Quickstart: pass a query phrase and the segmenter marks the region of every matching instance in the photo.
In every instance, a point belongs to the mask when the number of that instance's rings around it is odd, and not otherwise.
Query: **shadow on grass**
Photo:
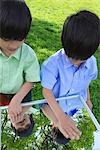
[[[35,51],[38,57],[40,64],[48,57],[56,51],[60,49],[61,48],[61,44],[60,40],[61,32],[62,29],[57,24],[53,24],[46,21],[35,19],[32,22],[32,24],[30,32],[27,38],[26,43],[28,43]]]

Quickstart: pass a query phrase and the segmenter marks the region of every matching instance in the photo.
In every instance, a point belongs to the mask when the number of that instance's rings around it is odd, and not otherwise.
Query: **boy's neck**
[[[5,56],[9,57],[10,56],[14,53],[16,52],[14,50],[13,52],[9,50],[5,50],[1,48],[0,48],[2,52],[3,52]]]
[[[70,62],[71,63],[75,66],[79,68],[85,61],[77,60],[70,58],[68,58]]]

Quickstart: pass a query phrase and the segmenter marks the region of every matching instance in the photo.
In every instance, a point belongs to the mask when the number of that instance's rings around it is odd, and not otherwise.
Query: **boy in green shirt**
[[[40,81],[39,70],[39,64],[35,53],[32,48],[30,48],[26,43],[25,45],[24,41],[30,29],[32,19],[29,8],[27,6],[24,1],[16,0],[17,1],[11,0],[1,0],[0,5],[0,98],[0,104],[3,105],[3,99],[1,98],[4,97],[10,101],[9,105],[8,110],[9,117],[14,127],[16,127],[16,124],[22,121],[24,117],[24,113],[23,112],[27,111],[28,108],[22,108],[21,103],[22,102],[32,101],[31,94],[31,90],[33,86],[33,83],[36,82]],[[8,102],[5,102],[4,104],[8,104]]]

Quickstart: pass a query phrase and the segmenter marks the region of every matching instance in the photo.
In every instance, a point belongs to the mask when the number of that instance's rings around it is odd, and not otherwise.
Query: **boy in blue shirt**
[[[80,137],[80,132],[73,121],[67,113],[66,110],[71,105],[75,109],[71,111],[71,116],[77,111],[75,107],[79,105],[79,108],[83,108],[82,107],[78,100],[74,101],[69,101],[66,105],[65,101],[60,101],[59,104],[56,102],[55,98],[64,97],[64,96],[73,95],[77,94],[82,96],[90,108],[91,110],[92,108],[92,104],[90,100],[89,89],[89,85],[91,81],[92,80],[96,79],[97,75],[97,66],[95,57],[93,55],[97,49],[99,45],[100,39],[100,23],[99,19],[94,13],[84,10],[79,12],[68,17],[65,21],[63,27],[61,39],[62,45],[63,48],[57,52],[45,61],[42,66],[41,73],[41,78],[43,89],[43,94],[48,103],[48,105],[44,105],[42,109],[42,110],[47,117],[53,122],[53,136],[54,134],[57,136],[54,136],[55,140],[60,144],[66,144],[68,140],[66,139],[74,139],[78,140]]]
[[[40,81],[39,63],[38,62],[36,55],[34,51],[31,47],[24,43],[26,37],[30,29],[32,19],[30,11],[25,2],[21,0],[0,0],[0,105],[4,105],[9,104],[8,109],[8,111],[9,117],[13,125],[17,130],[18,132],[16,133],[19,133],[18,128],[22,128],[20,130],[23,136],[26,136],[30,134],[32,130],[33,125],[31,122],[32,117],[27,116],[25,115],[25,111],[27,111],[29,107],[22,107],[21,104],[23,102],[28,102],[32,100],[31,92],[34,82],[36,82]],[[24,134],[24,130],[26,134]],[[32,124],[32,126],[29,125]],[[22,132],[23,129],[23,133]]]

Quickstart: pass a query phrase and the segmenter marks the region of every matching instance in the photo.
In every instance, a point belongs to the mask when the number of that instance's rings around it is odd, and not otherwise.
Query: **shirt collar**
[[[64,68],[68,68],[74,66],[70,61],[66,55],[65,54],[64,49],[61,49],[62,53],[62,58],[64,66]],[[86,67],[88,70],[89,66],[88,60],[87,58],[86,62],[85,62],[80,66],[82,67]]]
[[[18,48],[15,53],[10,56],[9,57],[9,58],[13,57],[17,59],[18,60],[20,60],[20,55],[22,47],[22,46]],[[1,53],[4,57],[5,56],[3,52],[0,50],[0,55]]]
[[[84,67],[88,69],[89,67],[89,63],[88,59],[81,65]]]
[[[18,48],[15,53],[10,56],[13,57],[14,57],[18,60],[20,60],[20,57],[22,46]]]
[[[64,49],[60,50],[62,51],[62,59],[64,66],[64,68],[68,68],[72,66],[73,65],[65,54]]]
[[[2,51],[1,50],[0,48],[0,54],[3,55],[4,55]]]

